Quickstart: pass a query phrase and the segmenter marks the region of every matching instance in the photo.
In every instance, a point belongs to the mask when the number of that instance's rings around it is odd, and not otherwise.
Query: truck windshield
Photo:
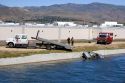
[[[104,38],[107,36],[105,35],[99,35],[99,37]]]

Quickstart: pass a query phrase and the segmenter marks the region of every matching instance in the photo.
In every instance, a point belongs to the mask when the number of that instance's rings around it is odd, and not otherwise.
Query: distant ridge
[[[2,8],[7,7],[7,6],[0,4],[0,8]]]
[[[49,6],[43,6],[35,7],[35,6],[19,8],[20,7],[12,7],[2,8],[5,6],[1,5],[0,6],[0,18],[6,20],[11,19],[20,21],[23,20],[32,19],[36,17],[38,18],[44,16],[58,16],[68,18],[73,18],[81,21],[81,22],[85,21],[83,22],[94,22],[98,23],[103,22],[108,20],[109,21],[117,21],[121,23],[125,23],[125,6],[120,6],[109,4],[101,3],[93,2],[95,3],[87,4],[76,4],[72,3],[64,4],[57,4]]]

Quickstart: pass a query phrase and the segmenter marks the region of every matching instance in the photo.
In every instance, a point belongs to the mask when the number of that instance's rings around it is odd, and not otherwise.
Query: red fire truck
[[[113,40],[113,33],[109,32],[100,32],[97,38],[97,44],[111,44]]]

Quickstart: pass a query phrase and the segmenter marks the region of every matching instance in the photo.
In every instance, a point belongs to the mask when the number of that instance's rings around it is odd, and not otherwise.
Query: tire
[[[109,43],[107,41],[103,44],[107,45]]]
[[[110,42],[107,42],[107,44],[110,44]]]
[[[14,46],[14,44],[13,43],[9,43],[8,46],[9,48],[13,48]]]
[[[51,45],[47,45],[46,48],[47,50],[51,50]]]
[[[99,44],[99,42],[96,43]]]
[[[26,44],[22,46],[24,47],[22,48],[27,48],[28,46],[28,44]]]

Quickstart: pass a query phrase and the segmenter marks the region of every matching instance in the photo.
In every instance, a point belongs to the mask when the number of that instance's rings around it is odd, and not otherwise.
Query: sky
[[[95,2],[106,3],[110,4],[121,5],[125,6],[125,0],[0,0],[0,4],[12,7],[17,7],[32,6],[47,6],[55,4],[59,4],[72,3],[83,4],[87,4]]]

